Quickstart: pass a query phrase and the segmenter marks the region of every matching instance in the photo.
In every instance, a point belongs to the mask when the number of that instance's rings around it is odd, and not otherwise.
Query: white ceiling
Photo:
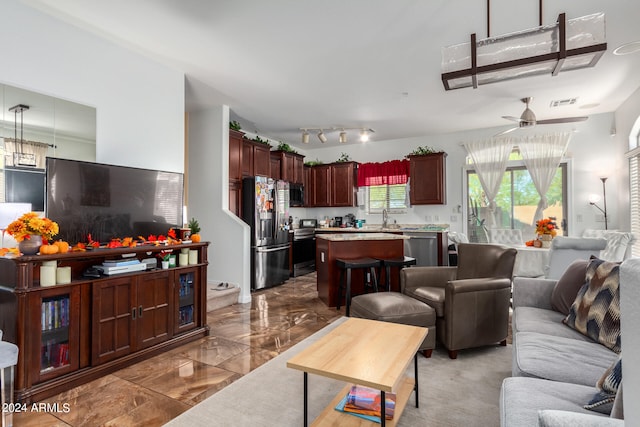
[[[556,77],[539,76],[468,89],[445,92],[441,80],[441,47],[468,41],[472,32],[483,38],[487,35],[487,2],[479,0],[335,0],[311,1],[293,0],[25,0],[28,4],[183,71],[187,77],[187,109],[191,111],[225,103],[247,131],[309,149],[322,146],[314,136],[309,145],[301,146],[299,127],[375,128],[375,140],[386,140],[499,126],[512,127],[503,115],[519,116],[524,108],[519,98],[533,96],[532,107],[539,119],[588,115],[613,111],[640,86],[640,53],[615,57],[611,51],[624,43],[640,40],[640,0],[557,0],[543,4],[543,24],[552,24],[563,11],[570,19],[598,12],[605,12],[608,50],[594,68],[567,72]],[[492,0],[490,17],[492,36],[538,26],[538,0]],[[579,97],[576,105],[549,109],[551,100]],[[325,145],[338,145],[336,131]],[[357,144],[355,134],[349,136],[349,144]]]

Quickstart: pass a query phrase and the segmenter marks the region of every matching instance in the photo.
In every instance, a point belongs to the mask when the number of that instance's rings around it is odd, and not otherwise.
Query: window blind
[[[634,150],[629,158],[630,199],[630,212],[631,232],[636,236],[640,236],[640,154],[640,150]],[[632,257],[640,257],[640,239],[636,239],[632,247]]]

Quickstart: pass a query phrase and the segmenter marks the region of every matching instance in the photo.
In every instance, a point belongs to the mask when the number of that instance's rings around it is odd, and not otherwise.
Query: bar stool
[[[2,330],[0,330],[0,399],[3,409],[13,403],[14,387],[14,367],[17,363],[18,359],[18,347],[11,343],[2,341]],[[10,427],[13,425],[12,410],[2,410],[2,427]]]
[[[376,259],[367,257],[352,259],[336,259],[337,266],[341,269],[340,274],[340,284],[337,308],[339,310],[341,306],[342,293],[343,289],[346,289],[345,296],[346,315],[348,318],[350,314],[351,294],[351,273],[352,269],[369,269],[368,274],[365,270],[365,288],[370,287],[376,292],[378,291],[378,286],[376,274],[376,269],[381,267],[381,261]],[[345,271],[346,273],[346,286],[345,283]]]
[[[386,290],[390,292],[390,275],[391,267],[398,267],[402,268],[411,266],[412,265],[416,265],[416,259],[408,256],[403,257],[388,259],[380,259],[382,267],[385,267],[385,271],[386,275],[385,279],[386,285]]]

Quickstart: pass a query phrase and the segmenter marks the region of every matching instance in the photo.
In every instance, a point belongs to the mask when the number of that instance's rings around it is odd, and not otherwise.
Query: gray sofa
[[[613,417],[622,417],[622,392],[617,392],[612,417],[582,408],[596,393],[596,383],[607,369],[618,359],[618,354],[563,324],[564,314],[553,309],[551,303],[551,297],[556,281],[546,279],[514,278],[512,327],[513,341],[512,377],[505,379],[502,386],[500,400],[501,426],[568,426],[572,425],[623,426],[624,422]],[[623,287],[623,264],[620,269],[621,295]],[[620,323],[624,323],[624,312]]]

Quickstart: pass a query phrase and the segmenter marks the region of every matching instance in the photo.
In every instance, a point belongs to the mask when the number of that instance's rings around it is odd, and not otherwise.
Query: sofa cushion
[[[553,309],[568,316],[571,307],[579,291],[586,281],[586,272],[589,261],[580,259],[575,261],[569,265],[554,287],[551,298],[551,305]]]
[[[590,338],[565,325],[562,321],[566,316],[556,311],[532,307],[519,307],[513,311],[512,320],[512,331],[514,335],[520,332],[534,332],[554,336],[574,339],[582,341],[593,342]]]
[[[580,290],[571,308],[570,312],[564,320],[564,323],[618,353],[620,352],[620,304],[619,281],[619,263],[613,263],[593,258],[588,264],[586,277],[587,281]]]
[[[526,378],[510,377],[503,380],[500,397],[501,426],[536,426],[538,421],[538,410],[561,410],[584,414],[589,414],[596,419],[606,419],[603,415],[589,411],[583,408],[583,399],[589,399],[595,391],[593,385],[589,386],[558,382],[534,378]]]
[[[583,427],[624,427],[624,421],[620,419],[616,419],[597,417],[591,414],[583,414],[570,411],[548,410],[542,410],[538,412],[538,427],[574,427],[578,426]]]
[[[584,407],[588,409],[609,415],[611,412],[615,398],[622,380],[622,357],[620,356],[605,372],[596,384],[597,392]]]
[[[513,376],[533,377],[538,378],[584,385],[593,387],[603,374],[618,357],[616,353],[597,343],[552,336],[535,332],[518,332],[514,338],[514,354],[512,370]]]

